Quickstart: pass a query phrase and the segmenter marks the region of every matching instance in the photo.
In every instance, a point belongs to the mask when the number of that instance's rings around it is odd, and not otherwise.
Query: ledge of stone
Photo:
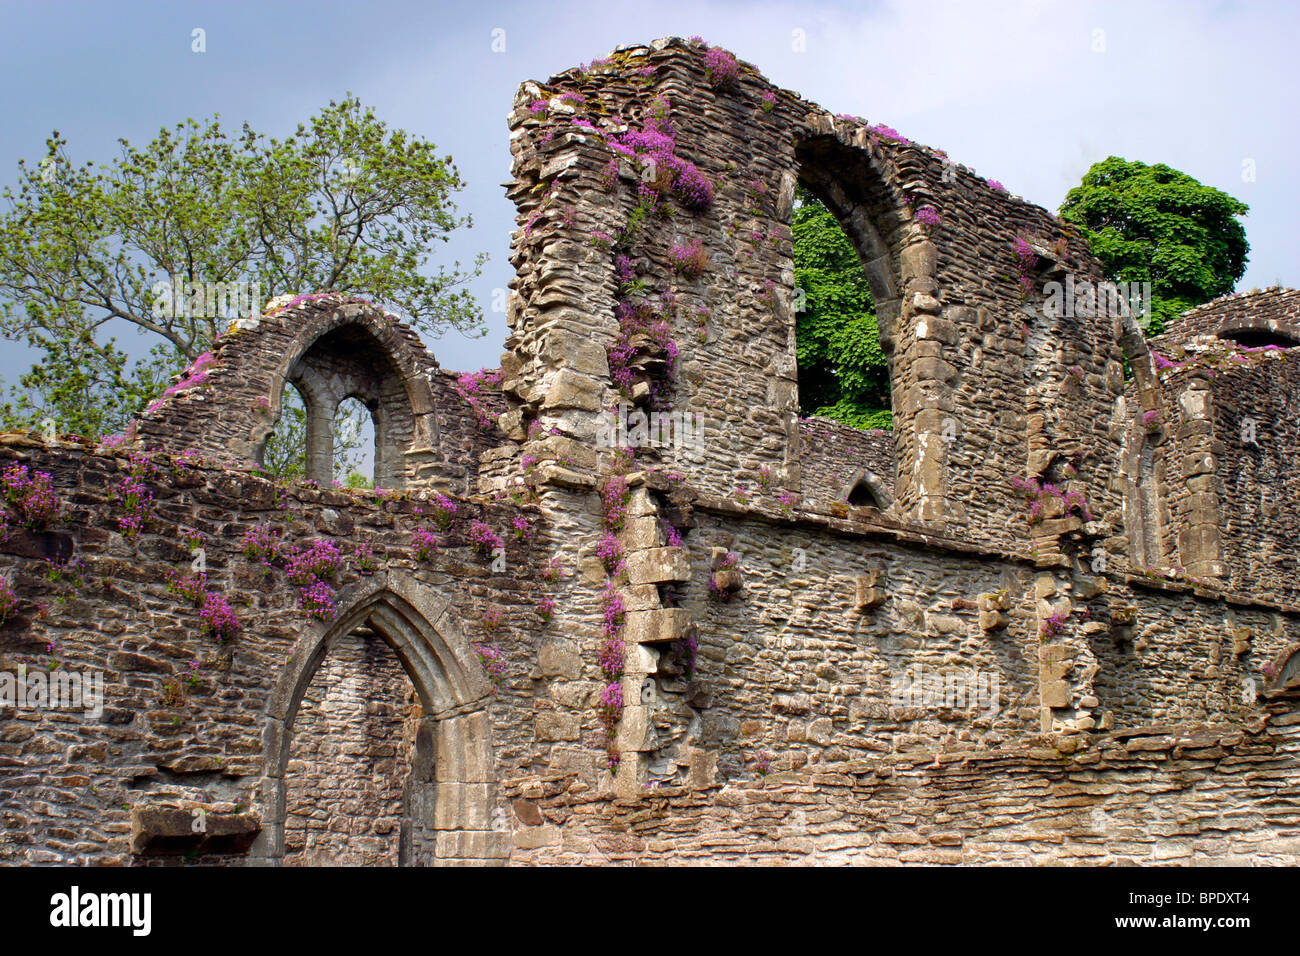
[[[166,807],[137,807],[131,809],[131,852],[138,856],[164,856],[197,853],[201,855],[223,855],[240,854],[247,851],[261,830],[259,819],[250,813],[224,813],[206,812],[200,817],[197,811]]]

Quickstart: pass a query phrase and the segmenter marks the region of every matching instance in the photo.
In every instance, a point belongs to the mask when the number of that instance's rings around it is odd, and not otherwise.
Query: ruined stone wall
[[[1077,235],[1044,211],[1007,195],[941,154],[853,118],[837,117],[769,84],[745,64],[735,84],[714,88],[699,44],[663,41],[619,50],[605,64],[522,86],[511,121],[519,219],[508,347],[518,356],[506,369],[514,438],[535,419],[580,441],[592,441],[595,413],[620,399],[605,349],[616,344],[620,303],[643,302],[670,326],[676,353],[671,380],[655,383],[659,400],[705,417],[705,453],[699,461],[656,449],[644,455],[714,494],[757,483],[760,468],[771,468],[780,489],[810,498],[820,492],[802,478],[803,449],[798,430],[790,230],[794,183],[801,178],[835,211],[864,258],[890,354],[897,450],[896,517],[945,525],[948,534],[1013,546],[1024,507],[1009,478],[1046,477],[1088,493],[1103,539],[1122,527],[1119,503],[1109,486],[1119,447],[1108,428],[1113,400],[1122,388],[1120,348],[1110,324],[1072,317],[1046,318],[1035,305],[1044,281],[1067,268],[1084,277],[1098,273]],[[714,184],[712,203],[700,210],[666,199],[646,214],[647,154],[629,149],[627,135],[670,124],[679,161],[693,163]],[[709,266],[696,277],[673,267],[673,250],[698,242]],[[1017,238],[1038,249],[1022,267]],[[916,218],[922,208],[939,218],[936,225]],[[1072,463],[1078,480],[1055,473]]]
[[[814,774],[779,773],[695,790],[655,789],[635,801],[609,802],[592,798],[586,782],[570,774],[531,775],[506,782],[518,816],[534,821],[511,860],[519,864],[858,865],[920,864],[1294,866],[1300,861],[1296,830],[1300,811],[1278,795],[1293,784],[1298,742],[1296,713],[1281,706],[1253,729],[1203,727],[1183,737],[1157,728],[1103,739],[1096,750],[1064,762],[1054,750],[963,748],[937,760],[928,755],[880,756],[819,766]]]
[[[316,294],[232,332],[115,447],[11,435],[0,441],[0,461],[47,473],[65,506],[48,529],[26,529],[9,494],[0,570],[17,601],[0,622],[0,673],[19,665],[108,675],[102,716],[21,707],[0,713],[0,860],[31,862],[507,862],[1297,862],[1295,805],[1275,795],[1296,781],[1300,621],[1284,572],[1265,565],[1295,551],[1250,509],[1290,491],[1289,357],[1227,349],[1177,368],[1151,354],[1135,325],[1044,310],[1039,291],[1057,276],[1098,274],[1077,236],[1046,214],[883,126],[825,112],[695,42],[670,39],[520,89],[511,120],[519,218],[502,383],[441,372],[408,329],[367,304]],[[870,279],[892,368],[895,431],[874,436],[797,415],[790,224],[797,180],[828,202],[857,246]],[[344,493],[309,481],[276,484],[251,472],[286,379],[331,395],[356,387],[411,425],[391,433],[405,464],[400,491]],[[343,552],[331,609],[312,617],[283,566],[245,551],[246,532],[274,527],[288,550],[330,540]],[[618,454],[603,423],[619,407],[702,416],[698,443],[652,442]],[[192,601],[167,590],[203,547],[208,590],[230,601],[242,627],[234,639],[216,642]],[[886,508],[856,506],[846,485],[869,470],[885,482]],[[1230,429],[1245,411],[1264,420],[1259,451],[1232,446]]]
[[[1153,347],[1165,348],[1175,344],[1184,344],[1196,337],[1205,335],[1240,338],[1242,344],[1249,346],[1263,345],[1264,341],[1251,341],[1252,334],[1277,337],[1279,345],[1292,346],[1300,344],[1300,290],[1272,288],[1225,296],[1187,311],[1168,324],[1165,334],[1153,340]]]
[[[278,736],[273,715],[284,712],[284,674],[307,665],[312,638],[337,625],[309,617],[283,570],[268,568],[241,553],[243,533],[261,524],[279,529],[287,546],[324,540],[338,543],[345,565],[333,580],[340,614],[365,595],[398,587],[401,576],[439,612],[426,614],[456,650],[444,666],[479,695],[456,712],[494,711],[482,744],[516,760],[533,738],[533,709],[526,693],[494,696],[472,645],[494,646],[505,657],[512,681],[530,672],[537,579],[521,572],[544,529],[518,540],[508,531],[514,518],[538,516],[510,505],[460,503],[460,514],[427,562],[414,555],[411,534],[418,527],[432,528],[428,495],[402,497],[344,493],[300,484],[288,490],[260,477],[161,457],[145,482],[152,496],[139,537],[124,538],[117,521],[125,513],[118,489],[132,464],[128,454],[9,436],[0,449],[0,468],[17,462],[50,475],[65,508],[51,530],[37,533],[14,528],[0,548],[0,574],[18,599],[0,626],[1,669],[13,673],[19,667],[105,674],[103,714],[5,707],[0,755],[7,767],[0,795],[4,831],[0,859],[33,862],[128,862],[134,845],[148,855],[179,844],[181,852],[198,852],[192,844],[171,839],[198,806],[234,832],[250,820],[255,837],[276,814],[266,795],[267,778],[276,776],[265,747]],[[203,543],[208,589],[228,599],[242,627],[237,638],[223,644],[206,632],[194,602],[166,590],[170,576],[188,577],[194,557],[182,532]],[[484,803],[474,830],[491,833],[488,766],[474,769],[448,745],[439,785],[481,787]],[[471,521],[480,517],[504,538],[500,570],[470,548],[466,536]],[[390,786],[359,810],[359,818],[392,816]],[[324,729],[310,715],[287,735],[316,735]],[[499,611],[503,624],[489,632],[480,623],[490,608]],[[368,544],[378,563],[365,574],[358,550]],[[462,855],[486,857],[489,843],[481,840]],[[443,842],[439,856],[457,857],[457,846]],[[327,664],[320,679],[328,681],[342,660]],[[355,734],[369,734],[365,724],[344,720]],[[381,705],[380,695],[365,694],[366,708]],[[329,802],[329,787],[320,784],[314,797]],[[181,819],[158,814],[167,809],[183,810]]]
[[[882,430],[863,431],[826,418],[799,419],[799,427],[803,458],[801,466],[809,497],[827,503],[848,501],[857,481],[863,480],[870,486],[874,497],[886,508],[892,499],[891,476],[895,473],[894,452],[894,438],[891,432]]]

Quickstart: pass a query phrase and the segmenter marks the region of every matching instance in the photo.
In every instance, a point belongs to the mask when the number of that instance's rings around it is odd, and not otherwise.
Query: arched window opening
[[[295,385],[287,382],[282,389],[280,414],[257,460],[268,473],[277,478],[291,479],[305,477],[307,470],[307,405],[303,396]]]
[[[887,507],[887,503],[865,476],[856,481],[849,494],[847,500],[850,505],[857,507],[871,507],[883,510]]]
[[[889,359],[882,344],[870,284],[856,248],[833,213],[801,182],[796,188],[796,204],[793,215],[797,357],[800,413],[805,417],[821,416],[861,429],[892,429]]]
[[[419,722],[423,715],[412,683],[393,649],[369,627],[362,625],[336,642],[320,665],[303,696],[293,726],[286,780],[284,864],[294,866],[339,865],[372,866],[410,864],[411,779]]]
[[[499,862],[509,856],[508,834],[497,832],[491,813],[494,773],[491,724],[485,710],[491,684],[446,604],[422,584],[391,571],[383,584],[374,578],[339,596],[340,611],[328,627],[310,626],[288,657],[270,700],[269,718],[280,732],[269,735],[262,782],[267,814],[251,852],[258,862],[428,865],[437,862]]]
[[[334,481],[348,488],[375,488],[376,442],[375,414],[357,397],[349,397],[340,403],[335,413],[333,432],[333,465]]]
[[[1247,348],[1259,348],[1270,346],[1281,348],[1292,348],[1300,345],[1300,341],[1284,333],[1266,329],[1245,328],[1218,333],[1220,338],[1229,340]]]

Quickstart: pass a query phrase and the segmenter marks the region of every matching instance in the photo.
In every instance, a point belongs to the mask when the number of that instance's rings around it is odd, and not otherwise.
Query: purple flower
[[[334,588],[326,582],[317,579],[300,589],[300,608],[316,619],[323,620],[332,619],[336,613]]]
[[[623,555],[625,550],[617,537],[612,532],[607,531],[597,548],[596,553],[601,559],[607,574],[615,575],[621,572],[624,567]]]
[[[474,646],[480,661],[485,670],[489,680],[496,686],[501,686],[504,679],[508,673],[508,667],[503,654],[495,647],[488,645],[476,644]]]
[[[489,526],[483,521],[476,519],[471,523],[468,535],[468,541],[475,552],[485,556],[491,555],[499,549],[503,548],[503,542],[500,536]]]
[[[200,616],[205,632],[223,644],[234,638],[240,630],[240,624],[231,605],[222,594],[214,591],[208,591],[203,594]]]
[[[12,509],[17,522],[27,529],[35,531],[45,530],[59,519],[61,508],[61,500],[53,489],[52,475],[44,472],[30,472],[26,465],[14,463],[0,475],[0,485],[4,499]]]
[[[323,539],[315,539],[308,547],[296,550],[290,554],[286,566],[286,575],[290,583],[302,587],[309,586],[319,580],[334,578],[342,567],[343,559],[338,548],[333,542]]]
[[[708,81],[711,86],[720,89],[733,85],[738,81],[740,73],[738,62],[733,54],[719,47],[713,47],[708,49],[705,55],[705,63]]]
[[[441,548],[441,541],[439,537],[424,526],[419,526],[412,532],[411,545],[415,552],[418,559],[423,562],[427,561]]]
[[[937,211],[932,207],[927,205],[922,207],[915,212],[915,219],[920,225],[928,230],[941,224],[941,218]]]

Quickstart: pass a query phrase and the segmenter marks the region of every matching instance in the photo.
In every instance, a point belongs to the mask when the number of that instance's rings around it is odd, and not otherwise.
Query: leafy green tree
[[[1070,190],[1059,210],[1061,218],[1079,226],[1089,241],[1092,253],[1100,260],[1109,280],[1152,282],[1152,319],[1147,328],[1148,334],[1160,334],[1170,319],[1190,308],[1232,291],[1245,272],[1249,248],[1244,229],[1237,217],[1246,215],[1249,206],[1224,192],[1205,185],[1188,175],[1163,164],[1151,166],[1113,156],[1093,165],[1084,176],[1081,185]]]
[[[888,360],[881,346],[868,280],[852,244],[830,211],[801,185],[793,220],[795,283],[802,293],[803,307],[796,319],[801,414],[825,416],[862,429],[892,428]]]
[[[30,426],[51,418],[58,429],[93,435],[118,429],[179,370],[208,348],[234,315],[182,292],[176,309],[155,288],[175,276],[179,283],[244,283],[257,290],[257,310],[271,295],[326,290],[357,293],[408,317],[421,330],[481,332],[484,324],[464,283],[479,273],[484,254],[466,269],[429,268],[430,250],[471,219],[458,216],[450,196],[464,185],[449,157],[439,157],[433,144],[390,129],[352,96],[326,107],[283,141],[256,133],[247,124],[233,137],[214,118],[202,125],[190,119],[138,148],[122,139],[120,156],[107,165],[73,165],[58,131],[47,141],[45,158],[33,167],[20,160],[18,186],[4,190],[10,208],[0,216],[0,335],[36,348],[46,357],[24,379],[3,413],[9,425]],[[133,364],[109,334],[132,329],[148,337],[153,350]]]

